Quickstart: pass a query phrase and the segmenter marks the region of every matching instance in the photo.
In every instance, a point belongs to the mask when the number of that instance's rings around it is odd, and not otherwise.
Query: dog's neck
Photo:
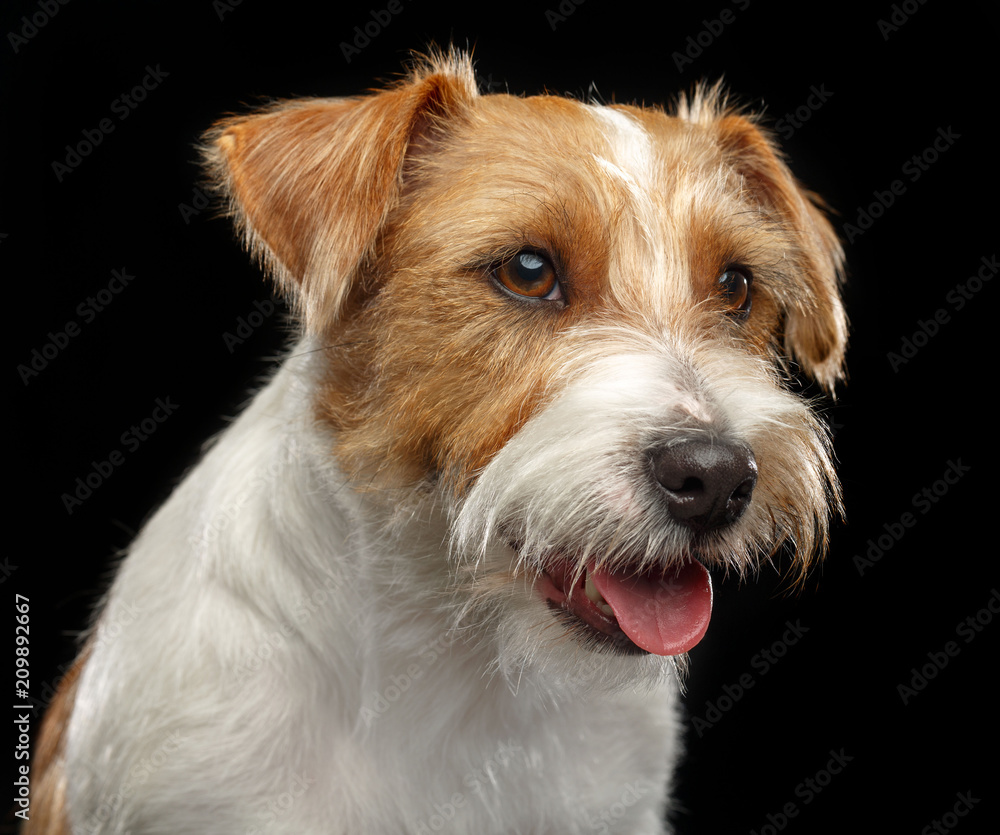
[[[450,601],[448,518],[432,491],[369,489],[363,484],[352,484],[337,465],[335,435],[316,418],[312,395],[322,356],[309,338],[298,343],[270,382],[198,464],[196,477],[187,479],[144,535],[147,540],[159,535],[158,517],[185,514],[189,556],[200,564],[199,578],[240,597],[242,574],[233,572],[233,565],[272,578],[270,600],[258,594],[252,605],[264,609],[279,630],[293,629],[318,648],[333,639],[335,656],[344,652],[344,641],[359,643],[352,660],[406,670],[406,657],[440,657],[464,644],[480,641],[474,629],[456,624],[456,605]],[[180,526],[165,519],[163,536],[175,536]],[[296,586],[291,596],[285,583]]]
[[[162,706],[160,721],[190,736],[193,720],[208,745],[224,744],[222,728],[236,726],[245,745],[269,751],[280,744],[289,748],[288,767],[303,775],[325,775],[324,792],[342,792],[335,804],[354,832],[371,824],[346,774],[376,774],[390,786],[414,788],[397,800],[403,809],[435,811],[428,804],[460,795],[483,832],[501,813],[501,799],[516,796],[525,801],[526,822],[552,801],[551,774],[539,775],[539,764],[565,761],[572,804],[561,813],[576,815],[582,828],[592,813],[619,800],[625,782],[659,794],[668,777],[662,738],[670,721],[670,692],[651,702],[638,691],[601,692],[586,687],[558,686],[527,664],[502,671],[503,639],[484,627],[482,612],[464,611],[457,556],[449,552],[447,514],[431,491],[410,491],[410,500],[350,484],[336,464],[335,438],[312,418],[310,393],[317,355],[303,342],[144,529],[116,581],[85,676],[90,690],[117,704],[134,704],[119,687],[141,676],[155,693],[173,666],[146,667],[149,645],[183,660],[187,701]],[[577,767],[596,750],[614,780],[593,785],[594,769]],[[89,699],[78,704],[73,724],[85,729],[103,706]],[[619,745],[637,720],[651,729],[648,745]],[[102,781],[127,781],[127,766],[108,762]],[[164,634],[172,612],[186,612],[186,632]],[[132,759],[150,755],[139,738],[123,742]],[[80,762],[96,761],[100,753],[85,746],[71,753]],[[142,588],[152,582],[162,590],[153,609]],[[429,769],[416,781],[409,769],[426,759]],[[218,803],[218,790],[206,772],[201,780]],[[102,634],[121,633],[117,641],[104,644]],[[392,803],[379,812],[393,821]],[[76,788],[87,793],[89,777]],[[255,578],[253,595],[245,583]]]

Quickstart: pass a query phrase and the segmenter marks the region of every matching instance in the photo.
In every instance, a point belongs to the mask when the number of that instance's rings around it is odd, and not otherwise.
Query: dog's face
[[[375,489],[418,488],[448,509],[456,577],[472,611],[493,622],[511,656],[556,659],[587,652],[635,666],[641,655],[678,656],[701,640],[712,608],[707,565],[743,571],[790,542],[803,568],[823,548],[828,516],[839,504],[825,433],[806,402],[785,387],[792,362],[829,390],[841,375],[847,328],[837,289],[841,254],[832,229],[752,121],[726,110],[715,91],[702,91],[671,116],[658,109],[590,105],[557,97],[479,96],[466,61],[440,58],[421,66],[405,82],[366,98],[293,102],[221,124],[210,137],[209,157],[251,244],[297,301],[306,325],[326,347],[327,375],[317,393],[317,416],[336,430],[335,455],[355,485]]]

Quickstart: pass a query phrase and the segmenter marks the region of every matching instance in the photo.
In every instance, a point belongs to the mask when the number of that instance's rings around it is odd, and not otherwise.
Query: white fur
[[[659,833],[676,736],[672,711],[676,683],[662,676],[645,688],[589,688],[543,676],[544,668],[523,666],[515,679],[496,674],[500,637],[484,620],[461,616],[463,576],[449,565],[447,512],[432,495],[395,505],[396,496],[360,495],[339,475],[329,453],[333,440],[308,420],[315,356],[304,344],[161,508],[137,539],[112,588],[82,676],[67,743],[71,820],[75,835],[90,833],[371,833]],[[604,672],[596,667],[577,673],[600,681]]]
[[[738,441],[766,451],[774,461],[801,459],[800,444],[812,445],[811,453],[822,460],[822,434],[802,428],[808,412],[800,399],[774,387],[773,373],[761,359],[716,349],[663,332],[656,338],[620,327],[585,328],[566,337],[584,347],[565,365],[560,376],[566,382],[549,405],[537,412],[494,458],[477,479],[454,522],[455,552],[470,564],[473,606],[475,584],[491,574],[506,575],[512,566],[527,578],[536,577],[553,551],[574,555],[581,573],[587,561],[634,564],[637,558],[662,569],[679,563],[690,553],[690,532],[668,521],[644,451],[666,439],[700,437]],[[584,670],[578,653],[565,653],[564,636],[552,626],[551,614],[528,594],[515,597],[500,630],[503,637],[496,667],[513,679],[524,669],[543,669],[548,681],[579,683],[584,676],[588,688],[645,688],[685,667],[686,658],[625,657],[597,654]],[[763,479],[747,512],[710,547],[699,548],[698,557],[710,565],[743,573],[756,567],[781,537],[778,506],[767,479]],[[810,487],[810,462],[800,460],[801,472],[786,475],[785,486],[801,478],[803,494]],[[512,552],[509,542],[517,541],[518,553]]]
[[[668,148],[623,111],[592,108],[605,130],[580,167],[607,205],[607,311],[552,330],[551,352],[535,365],[546,374],[537,410],[477,472],[461,472],[469,492],[460,498],[432,481],[394,490],[350,482],[336,464],[337,438],[316,417],[327,353],[307,338],[144,528],[121,567],[89,645],[65,742],[69,818],[75,835],[293,833],[297,835],[391,835],[445,832],[491,835],[662,835],[671,770],[679,748],[675,708],[683,659],[593,650],[569,632],[534,587],[548,556],[632,567],[639,561],[665,568],[694,556],[710,565],[744,572],[789,538],[807,555],[824,536],[835,485],[826,437],[808,404],[783,388],[776,357],[750,347],[704,284],[716,276],[691,274],[690,230],[719,222],[735,254],[755,253],[773,307],[787,292],[811,297],[794,255],[797,235],[737,195],[714,141],[702,140],[700,157],[686,152],[687,127],[669,165],[661,158]],[[700,538],[671,518],[647,456],[657,444],[693,436],[751,447],[760,473],[749,508],[725,529]],[[244,153],[259,125],[229,127],[215,139],[241,175],[222,174],[256,211],[255,180],[243,169],[278,158],[277,178],[309,180],[300,190],[325,212],[327,181],[291,152]],[[844,343],[814,338],[795,348],[832,385]],[[306,277],[341,276],[307,318],[332,316],[329,294],[345,294],[347,269],[331,256]],[[314,245],[302,220],[269,230],[288,252]],[[445,212],[430,163],[415,176],[430,216]],[[324,248],[342,244],[341,227],[320,211]],[[431,234],[415,207],[409,220],[427,236],[421,246],[462,235]],[[292,188],[264,222],[303,205]],[[843,313],[832,294],[825,311],[835,334]],[[831,254],[826,282],[833,287],[839,256]],[[249,235],[259,216],[240,220]],[[350,264],[366,253],[347,246]]]

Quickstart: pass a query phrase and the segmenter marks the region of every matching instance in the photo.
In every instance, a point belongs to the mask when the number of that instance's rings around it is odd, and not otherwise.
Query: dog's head
[[[809,404],[786,387],[797,366],[829,391],[842,375],[847,327],[838,289],[842,254],[833,230],[809,194],[800,188],[763,129],[726,105],[718,89],[700,89],[669,114],[657,108],[589,104],[554,96],[479,95],[468,59],[454,55],[422,60],[403,81],[366,97],[293,101],[220,123],[207,139],[208,158],[246,240],[293,298],[307,329],[326,347],[327,375],[317,396],[318,415],[336,429],[338,460],[356,485],[421,488],[449,509],[453,549],[473,600],[502,624],[509,645],[578,647],[567,631],[606,655],[683,653],[703,636],[712,605],[706,565],[745,570],[787,542],[803,567],[824,548],[828,515],[840,505],[826,437]]]

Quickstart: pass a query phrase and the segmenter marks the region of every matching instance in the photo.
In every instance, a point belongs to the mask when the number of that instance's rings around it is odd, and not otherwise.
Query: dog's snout
[[[653,475],[666,495],[669,513],[674,520],[700,533],[732,524],[743,514],[750,502],[757,478],[757,465],[752,451],[745,445],[713,441],[690,440],[654,449],[650,455]]]

